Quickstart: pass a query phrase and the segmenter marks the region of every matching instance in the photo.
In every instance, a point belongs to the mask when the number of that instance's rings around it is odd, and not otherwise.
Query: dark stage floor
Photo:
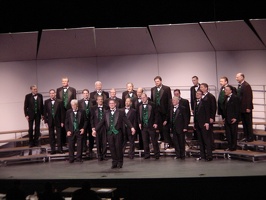
[[[126,158],[124,160],[124,165],[122,169],[111,169],[111,160],[105,161],[87,160],[82,163],[76,163],[70,164],[64,160],[54,160],[44,163],[28,163],[5,166],[0,167],[0,177],[2,190],[10,184],[14,180],[21,180],[25,190],[31,188],[39,191],[46,181],[51,181],[56,184],[57,188],[61,191],[68,187],[80,187],[83,180],[90,180],[93,187],[113,187],[117,188],[115,195],[127,199],[175,199],[179,197],[183,197],[187,199],[221,199],[228,197],[227,199],[238,198],[246,199],[251,197],[260,199],[264,192],[266,176],[266,162],[254,162],[232,159],[217,158],[210,162],[202,161],[195,161],[195,157],[189,157],[184,160],[174,160],[172,156],[162,156],[159,160],[150,159],[146,160],[138,157],[133,160]]]

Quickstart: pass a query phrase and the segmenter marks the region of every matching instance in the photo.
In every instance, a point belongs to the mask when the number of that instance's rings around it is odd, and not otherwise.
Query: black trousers
[[[136,134],[132,135],[131,131],[132,130],[126,127],[125,129],[125,133],[122,135],[124,135],[123,146],[123,151],[124,153],[127,145],[127,142],[129,142],[129,147],[128,156],[132,158],[134,157],[135,153],[135,144]]]
[[[179,158],[185,158],[185,134],[184,132],[180,133],[173,132],[173,142],[175,149],[176,157]]]
[[[206,130],[205,127],[201,126],[196,122],[195,123],[195,127],[197,131],[198,135],[199,145],[200,143],[200,156],[204,159],[208,158],[212,158],[212,139],[211,134],[212,134],[210,130]]]
[[[233,124],[228,123],[226,119],[225,120],[225,131],[228,143],[228,148],[234,150],[238,149],[237,148],[237,142],[238,126],[238,122],[237,122]]]
[[[62,150],[61,137],[61,124],[55,124],[55,122],[53,119],[52,124],[48,124],[49,126],[49,139],[51,150],[51,151],[55,151],[55,146],[57,143],[57,147],[60,152]],[[56,133],[55,135],[55,131],[56,129]],[[56,134],[56,139],[55,137]]]
[[[39,114],[35,114],[33,119],[29,119],[28,123],[29,127],[28,131],[29,135],[29,145],[38,145],[39,141],[40,133],[40,127],[41,115]],[[33,132],[33,128],[35,122],[34,133]]]
[[[87,149],[89,149],[89,153],[90,151],[91,153],[95,143],[95,139],[92,135],[92,133],[91,126],[88,126],[86,132],[86,134],[84,134],[84,138],[83,139],[84,142],[83,147],[83,151],[87,151]],[[89,144],[87,147],[87,142],[89,139]]]
[[[254,138],[252,124],[252,112],[248,113],[241,113],[241,118],[243,126],[244,136],[246,138],[248,139],[246,140],[253,140]]]
[[[158,141],[159,135],[160,134],[156,132],[155,129],[151,128],[144,128],[146,127],[142,128],[142,133],[144,148],[144,156],[146,157],[150,157],[150,151],[149,144],[151,140],[153,146],[154,152],[154,157],[156,158],[160,157],[160,153]]]
[[[77,142],[77,148],[76,159],[80,159],[81,161],[82,157],[83,140],[83,135],[82,133],[81,135],[79,130],[71,134],[73,135],[69,136],[68,137],[68,141],[69,145],[68,143],[69,149],[69,161],[73,161],[74,159],[75,145]]]
[[[107,149],[107,136],[105,128],[101,128],[98,132],[97,130],[96,139],[97,153],[98,159],[106,157]]]
[[[160,137],[160,141],[164,141],[164,136],[163,121],[163,114],[160,112],[158,112],[158,124],[157,122],[158,125],[157,130],[159,131]]]
[[[107,136],[109,147],[111,154],[112,160],[112,164],[113,166],[117,165],[122,166],[123,164],[123,135],[121,131],[120,130],[118,134],[110,133],[112,134],[107,133]]]

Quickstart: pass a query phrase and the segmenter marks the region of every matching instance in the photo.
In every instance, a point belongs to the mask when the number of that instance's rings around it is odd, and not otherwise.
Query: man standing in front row
[[[149,146],[150,140],[151,140],[154,152],[154,157],[155,159],[159,159],[160,155],[160,151],[158,141],[159,134],[160,133],[156,132],[157,127],[158,115],[155,104],[151,101],[148,101],[147,93],[143,93],[141,97],[143,103],[139,105],[138,112],[138,120],[139,128],[140,128],[143,140],[144,148],[144,159],[149,159],[150,157],[150,150]]]
[[[110,151],[111,153],[112,160],[112,164],[111,169],[118,168],[122,168],[123,164],[123,133],[122,133],[124,122],[131,130],[132,134],[135,134],[135,130],[132,125],[130,121],[125,117],[124,111],[116,109],[116,101],[110,98],[109,103],[110,110],[104,113],[103,119],[99,122],[95,129],[93,129],[93,135],[96,136],[98,130],[99,131],[103,125],[104,126],[105,126],[107,133],[108,142]]]
[[[243,125],[244,135],[243,141],[247,141],[250,142],[254,140],[253,130],[252,126],[253,124],[252,119],[253,101],[253,97],[252,90],[250,84],[245,81],[245,77],[243,73],[238,73],[236,76],[236,80],[238,83],[237,96],[239,97],[240,101],[240,105],[241,105],[240,109],[241,115],[241,120]]]
[[[167,118],[168,111],[170,98],[171,99],[172,99],[171,88],[162,84],[162,78],[159,76],[154,77],[155,87],[151,88],[151,101],[153,101],[155,103],[156,109],[158,113],[158,119],[157,124],[158,122],[158,128],[160,135],[160,140],[163,141],[164,141],[163,130],[163,122],[167,120],[168,116]]]
[[[174,96],[172,100],[172,105],[169,110],[169,115],[168,124],[170,127],[170,129],[173,134],[173,141],[175,149],[176,155],[175,159],[179,159],[184,160],[185,158],[185,133],[187,132],[188,126],[188,113],[185,107],[178,102],[180,101],[178,97]]]
[[[73,163],[74,161],[75,143],[77,143],[77,148],[76,161],[78,162],[82,162],[82,156],[83,140],[83,136],[86,130],[87,125],[87,121],[86,114],[85,110],[78,109],[78,100],[72,98],[71,103],[71,109],[68,110],[66,114],[65,127],[67,135],[69,146],[69,163]]]
[[[61,141],[61,129],[64,125],[65,121],[65,111],[63,107],[63,104],[61,100],[55,98],[56,93],[54,89],[51,89],[49,92],[50,99],[45,100],[44,107],[44,120],[47,125],[48,125],[49,133],[49,138],[51,150],[51,154],[56,154],[55,145],[57,142],[57,149],[58,153],[63,153],[63,151]],[[55,137],[55,128],[56,130],[56,140]]]
[[[62,100],[64,107],[66,113],[68,109],[71,109],[71,105],[70,103],[72,99],[76,99],[76,89],[72,87],[69,86],[69,79],[67,77],[63,77],[62,80],[62,87],[58,88],[57,87],[56,94],[56,98]],[[61,130],[61,142],[63,146],[66,144],[66,133],[65,128],[64,126]]]
[[[39,146],[40,127],[40,123],[41,119],[43,116],[43,98],[42,94],[38,93],[37,86],[35,85],[31,85],[33,86],[30,86],[31,93],[30,93],[25,96],[24,107],[24,111],[25,117],[28,122],[29,130],[28,129],[29,139],[29,147],[38,146]],[[35,122],[35,126],[34,135],[33,132],[33,126]]]
[[[234,87],[230,85],[227,85],[224,90],[225,92],[226,98],[224,104],[225,104],[224,108],[224,114],[225,118],[224,123],[225,121],[225,127],[226,135],[228,143],[228,148],[227,150],[231,151],[235,151],[237,148],[237,139],[238,127],[240,111],[239,98],[234,94],[233,93],[233,89]]]
[[[93,157],[94,138],[92,135],[91,125],[90,121],[91,115],[92,102],[90,99],[89,94],[89,90],[87,89],[83,89],[82,93],[83,97],[82,99],[78,100],[78,107],[81,109],[85,110],[87,119],[87,128],[85,131],[83,141],[84,142],[83,147],[83,151],[86,152],[89,147],[88,154],[88,159],[92,159]],[[87,146],[87,140],[89,140],[89,146]]]

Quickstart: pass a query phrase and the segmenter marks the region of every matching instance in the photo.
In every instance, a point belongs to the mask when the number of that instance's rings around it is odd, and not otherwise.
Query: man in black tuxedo
[[[194,113],[194,107],[196,100],[196,90],[197,92],[200,88],[200,85],[198,76],[193,76],[192,79],[193,86],[191,86],[190,91],[190,102],[191,112]],[[197,132],[195,131],[194,130],[192,140],[196,140],[198,139],[197,136]]]
[[[186,123],[187,121],[187,126],[186,124],[187,128],[190,122],[190,118],[191,116],[189,102],[188,100],[181,97],[181,91],[179,89],[175,89],[174,92],[174,97],[177,97],[178,99],[179,105],[183,106],[187,109],[184,110],[188,113],[186,113],[187,118]],[[166,145],[165,144],[165,149],[167,149],[169,147],[173,146],[173,144],[172,140],[170,136],[169,126],[165,126],[164,136]],[[169,110],[172,110],[172,100],[170,100],[169,107],[170,105]]]
[[[173,141],[175,149],[176,155],[175,159],[185,159],[185,133],[187,132],[188,126],[188,113],[185,107],[178,102],[180,102],[179,97],[174,96],[170,107],[168,117],[167,124],[170,128],[170,129],[173,134]]]
[[[76,89],[72,87],[69,86],[69,79],[67,77],[63,77],[62,80],[62,87],[57,88],[56,93],[56,98],[62,100],[64,106],[65,112],[69,109],[71,109],[71,105],[70,103],[72,99],[76,99]],[[65,145],[67,141],[66,140],[66,134],[64,126],[61,130],[61,142],[63,146]]]
[[[79,109],[78,106],[78,100],[72,98],[71,103],[71,109],[67,110],[65,123],[65,127],[67,135],[69,146],[69,163],[73,163],[74,161],[75,143],[77,143],[76,149],[77,147],[76,161],[78,162],[82,162],[82,160],[83,136],[86,130],[87,126],[87,119],[85,110]]]
[[[116,101],[116,107],[119,109],[124,107],[124,103],[120,97],[119,99],[116,95],[116,90],[113,88],[112,88],[109,93],[110,93],[110,97],[105,100],[104,99],[104,103],[108,108],[109,104],[109,100],[112,99]]]
[[[91,108],[91,121],[90,119],[92,129],[95,130],[95,128],[98,124],[103,118],[104,114],[104,112],[108,110],[108,107],[104,104],[103,103],[103,96],[97,96],[96,103],[96,105]],[[96,140],[97,153],[98,161],[100,161],[107,160],[106,156],[107,150],[107,141],[106,128],[103,126],[97,131]],[[94,135],[93,137],[95,137]]]
[[[224,119],[225,125],[226,135],[228,143],[228,148],[227,150],[231,151],[235,151],[237,148],[237,143],[238,125],[240,113],[240,108],[239,97],[238,99],[237,95],[233,94],[233,89],[234,87],[230,85],[226,85],[224,90],[226,97],[225,102],[224,100],[225,107],[224,111],[225,121]]]
[[[157,112],[158,112],[158,119],[157,124],[158,122],[158,128],[160,135],[161,139],[159,140],[164,141],[163,130],[163,122],[167,120],[168,116],[167,118],[168,111],[170,98],[171,99],[172,99],[171,88],[162,84],[162,78],[159,76],[154,77],[155,87],[151,88],[151,101],[153,101],[155,103]]]
[[[199,142],[200,146],[200,157],[196,158],[196,160],[206,159],[206,161],[212,161],[212,138],[211,136],[212,134],[210,130],[210,120],[211,116],[210,111],[210,102],[205,100],[203,100],[203,92],[199,89],[196,93],[196,100],[194,108],[194,127],[197,132]]]
[[[36,85],[31,85],[33,86],[30,86],[31,93],[30,93],[25,96],[24,105],[24,111],[25,117],[28,122],[29,130],[28,129],[29,139],[29,147],[38,146],[39,146],[40,126],[40,122],[43,117],[43,98],[42,94],[38,93],[38,90]],[[34,135],[33,132],[33,126],[35,122],[35,126]]]
[[[247,141],[250,142],[254,140],[253,129],[253,124],[252,119],[253,119],[252,115],[253,105],[253,94],[252,89],[249,83],[245,81],[245,76],[243,73],[239,73],[237,74],[236,75],[236,80],[238,83],[237,96],[238,96],[240,100],[240,104],[241,120],[243,125],[244,135],[243,141]]]
[[[83,146],[83,151],[86,152],[88,148],[89,149],[88,154],[89,154],[88,157],[90,159],[94,158],[93,157],[94,137],[92,135],[91,125],[90,121],[91,117],[91,109],[93,105],[92,102],[89,97],[89,91],[88,89],[84,89],[82,92],[83,98],[78,101],[78,105],[79,109],[85,110],[87,119],[87,128],[85,131],[83,138],[84,143]],[[89,146],[87,149],[87,140],[89,140]]]
[[[202,100],[207,101],[210,106],[210,114],[209,129],[211,133],[212,146],[212,150],[215,150],[214,136],[213,129],[213,123],[215,122],[215,118],[217,109],[217,104],[215,96],[208,91],[208,84],[206,83],[201,83],[200,85],[200,89],[203,93],[203,95]]]
[[[138,109],[140,104],[142,104],[141,95],[142,95],[144,91],[143,92],[143,88],[139,87],[141,88],[138,88],[136,94],[137,92],[137,97],[135,98],[133,98],[132,103],[132,108],[136,109],[137,114],[138,113]],[[138,149],[141,150],[143,150],[143,141],[141,131],[139,128],[138,124],[136,127],[136,136],[138,139],[139,145]],[[150,98],[147,99],[150,101]]]
[[[134,133],[135,135],[135,130],[131,123],[127,118],[125,115],[124,111],[117,109],[116,108],[116,101],[110,98],[109,103],[110,110],[104,113],[103,118],[98,124],[94,130],[93,129],[93,133],[96,137],[97,131],[99,131],[103,126],[106,128],[109,147],[111,154],[112,160],[112,164],[111,169],[118,168],[122,168],[123,164],[123,135],[122,131],[124,126],[124,123],[129,127],[133,135]]]
[[[128,91],[124,91],[122,94],[122,100],[124,103],[127,98],[131,98],[132,101],[137,98],[137,93],[135,89],[134,91],[134,87],[133,83],[129,82],[126,84],[127,90]]]
[[[95,105],[98,103],[96,102],[97,96],[101,96],[103,97],[103,101],[105,101],[108,97],[109,99],[109,93],[105,91],[102,90],[102,83],[100,81],[96,81],[95,84],[95,91],[91,92],[90,94],[90,98],[92,101],[94,106]]]
[[[45,100],[44,107],[44,120],[49,130],[49,138],[51,150],[51,154],[55,154],[56,152],[55,148],[55,144],[57,144],[57,149],[58,153],[63,153],[63,151],[61,141],[61,129],[64,125],[65,119],[65,110],[63,107],[63,102],[60,100],[55,98],[56,96],[56,91],[52,88],[49,92],[50,99]],[[55,128],[56,130],[56,140],[55,137]]]
[[[148,101],[147,93],[143,93],[141,97],[143,103],[139,105],[138,112],[138,121],[139,127],[141,131],[142,136],[144,145],[144,159],[149,159],[150,157],[150,151],[149,144],[151,139],[151,141],[153,146],[154,154],[155,159],[159,159],[160,155],[160,151],[158,142],[159,134],[160,133],[156,132],[158,120],[158,116],[156,104],[151,101]]]
[[[124,141],[123,147],[123,151],[124,153],[127,145],[127,142],[129,142],[129,146],[128,157],[131,159],[133,159],[135,155],[135,146],[136,134],[132,134],[131,130],[125,123],[123,127]],[[125,107],[122,109],[125,113],[125,115],[127,118],[131,123],[135,130],[136,130],[137,124],[137,118],[136,111],[133,107],[132,109],[132,102],[130,97],[127,97],[125,101]]]

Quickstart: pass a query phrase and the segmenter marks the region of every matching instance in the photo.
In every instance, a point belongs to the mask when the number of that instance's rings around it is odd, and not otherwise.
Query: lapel
[[[78,124],[80,124],[81,120],[81,114],[82,114],[80,110],[77,111],[77,116]]]
[[[52,104],[50,99],[47,104],[49,112],[50,111],[52,111]]]
[[[64,100],[63,99],[64,88],[62,86],[61,89],[59,93],[60,97],[60,99]]]
[[[55,100],[54,105],[54,109],[55,113],[56,113],[58,106],[58,101]],[[50,103],[50,105],[51,105],[51,104]]]
[[[108,129],[110,126],[110,119],[111,111],[109,110],[106,114],[106,120]]]
[[[160,98],[161,100],[162,96],[164,91],[163,86],[162,84],[160,91],[159,90]]]
[[[139,108],[140,119],[142,119],[142,117],[143,105],[141,104],[140,103]]]
[[[153,91],[153,97],[154,97],[153,101],[155,101],[156,97],[156,93],[157,87],[154,87],[152,93]]]
[[[148,119],[150,119],[152,107],[150,104],[147,104],[148,108]]]
[[[119,111],[117,108],[114,114],[114,125],[115,127],[118,121],[119,115]]]
[[[178,106],[177,110],[176,108],[175,120],[176,120],[178,115],[180,111],[180,107],[179,109],[180,106]]]
[[[70,86],[67,90],[68,95],[68,99],[69,101],[72,95],[72,90],[70,90]]]
[[[98,110],[98,105],[95,110],[95,113],[98,120],[99,111]]]
[[[73,118],[74,114],[73,110],[72,109],[70,116],[71,121],[70,119],[71,123],[72,125],[74,121],[74,116]]]

